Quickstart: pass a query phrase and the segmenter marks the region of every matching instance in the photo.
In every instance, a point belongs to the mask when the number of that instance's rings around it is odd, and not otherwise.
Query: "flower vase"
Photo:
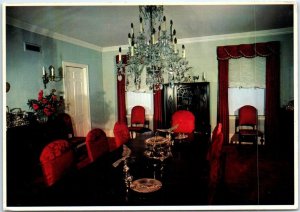
[[[48,117],[46,116],[37,116],[37,122],[41,124],[44,124],[48,122]]]

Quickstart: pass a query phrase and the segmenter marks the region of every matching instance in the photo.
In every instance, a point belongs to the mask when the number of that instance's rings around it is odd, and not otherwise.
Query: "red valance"
[[[279,54],[278,43],[279,42],[268,42],[266,43],[245,44],[244,44],[228,46],[219,46],[217,49],[217,56],[218,60],[238,59],[239,58],[243,57],[250,58],[257,57],[255,56],[267,57],[273,54]]]

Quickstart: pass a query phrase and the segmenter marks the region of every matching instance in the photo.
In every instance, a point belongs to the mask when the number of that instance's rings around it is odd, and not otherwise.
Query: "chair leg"
[[[130,131],[130,138],[133,139],[133,131]]]

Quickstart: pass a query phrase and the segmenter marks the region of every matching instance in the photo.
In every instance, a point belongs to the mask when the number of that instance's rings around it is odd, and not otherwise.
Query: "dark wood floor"
[[[279,146],[275,148],[271,148],[267,146],[239,145],[227,145],[223,148],[226,155],[226,161],[224,171],[224,176],[222,184],[218,187],[217,198],[214,204],[223,205],[293,205],[294,203],[294,160],[293,149],[289,147]]]

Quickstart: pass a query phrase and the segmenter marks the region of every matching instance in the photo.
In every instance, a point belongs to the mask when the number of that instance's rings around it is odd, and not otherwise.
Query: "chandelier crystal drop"
[[[142,72],[146,70],[146,84],[150,90],[156,91],[162,89],[164,83],[170,83],[171,85],[175,83],[184,81],[185,77],[185,73],[192,67],[189,67],[186,58],[185,46],[182,44],[181,53],[177,46],[176,30],[173,27],[173,22],[171,19],[168,27],[165,15],[163,17],[163,6],[139,6],[139,28],[138,33],[135,29],[133,23],[131,23],[131,30],[128,34],[128,43],[129,45],[127,54],[128,58],[125,71],[124,72],[121,56],[121,46],[119,49],[119,61],[117,65],[118,71],[118,75],[125,74],[127,79],[126,85],[130,84],[128,78],[134,79],[133,80],[136,91],[141,88]]]

